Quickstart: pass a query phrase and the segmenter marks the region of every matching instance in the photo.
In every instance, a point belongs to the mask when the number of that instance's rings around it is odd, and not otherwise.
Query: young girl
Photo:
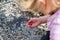
[[[27,25],[27,27],[34,28],[34,27],[37,27],[40,24],[47,22],[48,29],[50,30],[50,39],[49,40],[60,40],[60,0],[54,0],[52,1],[52,0],[50,0],[53,5],[50,5],[50,6],[46,6],[47,8],[46,8],[48,10],[44,11],[45,13],[50,14],[55,10],[57,10],[53,13],[53,15],[46,15],[42,17],[39,17],[39,18],[32,18],[29,20],[28,23],[26,24]],[[55,8],[53,7],[54,4]],[[52,10],[54,8],[54,10]],[[46,0],[49,1],[49,0]],[[52,7],[53,7],[53,8]],[[51,8],[51,9],[50,8]],[[49,10],[50,9],[50,10]],[[52,11],[51,11],[52,10]]]

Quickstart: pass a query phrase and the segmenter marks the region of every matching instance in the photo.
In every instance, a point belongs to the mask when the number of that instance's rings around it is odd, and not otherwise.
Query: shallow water
[[[17,3],[15,3],[11,0],[4,0],[6,1],[2,0],[3,1],[0,0],[0,39],[3,40],[41,40],[41,37],[44,35],[46,35],[46,32],[45,31],[38,28],[32,28],[34,29],[28,28],[27,28],[25,24],[26,24],[30,17],[31,19],[32,15],[30,13],[29,15],[27,11],[27,13],[24,12],[20,9],[18,7],[16,4]]]

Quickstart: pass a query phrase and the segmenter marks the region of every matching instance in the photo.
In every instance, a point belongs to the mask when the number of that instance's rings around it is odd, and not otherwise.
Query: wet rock
[[[0,6],[1,4],[0,9],[0,34],[2,37],[2,39],[0,40],[40,40],[43,34],[47,33],[46,32],[38,28],[32,28],[34,29],[28,28],[26,26],[27,21],[28,23],[29,18],[33,17],[31,13],[32,12],[27,12],[23,11],[17,7],[19,6],[15,5],[17,4],[12,1],[14,0],[0,0]]]

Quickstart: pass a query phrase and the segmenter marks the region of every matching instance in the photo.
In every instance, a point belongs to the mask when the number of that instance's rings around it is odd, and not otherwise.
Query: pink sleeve
[[[60,40],[60,10],[59,10],[55,13],[59,13],[58,14],[52,22],[50,26],[51,27],[50,34],[50,40]]]
[[[50,40],[60,40],[60,25],[51,25],[54,26],[50,31]]]

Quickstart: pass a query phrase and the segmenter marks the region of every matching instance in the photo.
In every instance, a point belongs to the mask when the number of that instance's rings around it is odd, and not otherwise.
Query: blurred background
[[[42,24],[37,27],[32,29],[33,28],[28,28],[27,29],[26,24],[30,18],[37,17],[44,16],[41,12],[29,11],[22,10],[20,7],[19,9],[19,7],[16,2],[17,1],[11,0],[0,0],[0,40],[46,40],[44,38],[47,33],[46,30],[47,32],[47,26],[46,25],[48,24],[44,23],[46,24]],[[43,38],[43,36],[44,36],[44,37]]]

